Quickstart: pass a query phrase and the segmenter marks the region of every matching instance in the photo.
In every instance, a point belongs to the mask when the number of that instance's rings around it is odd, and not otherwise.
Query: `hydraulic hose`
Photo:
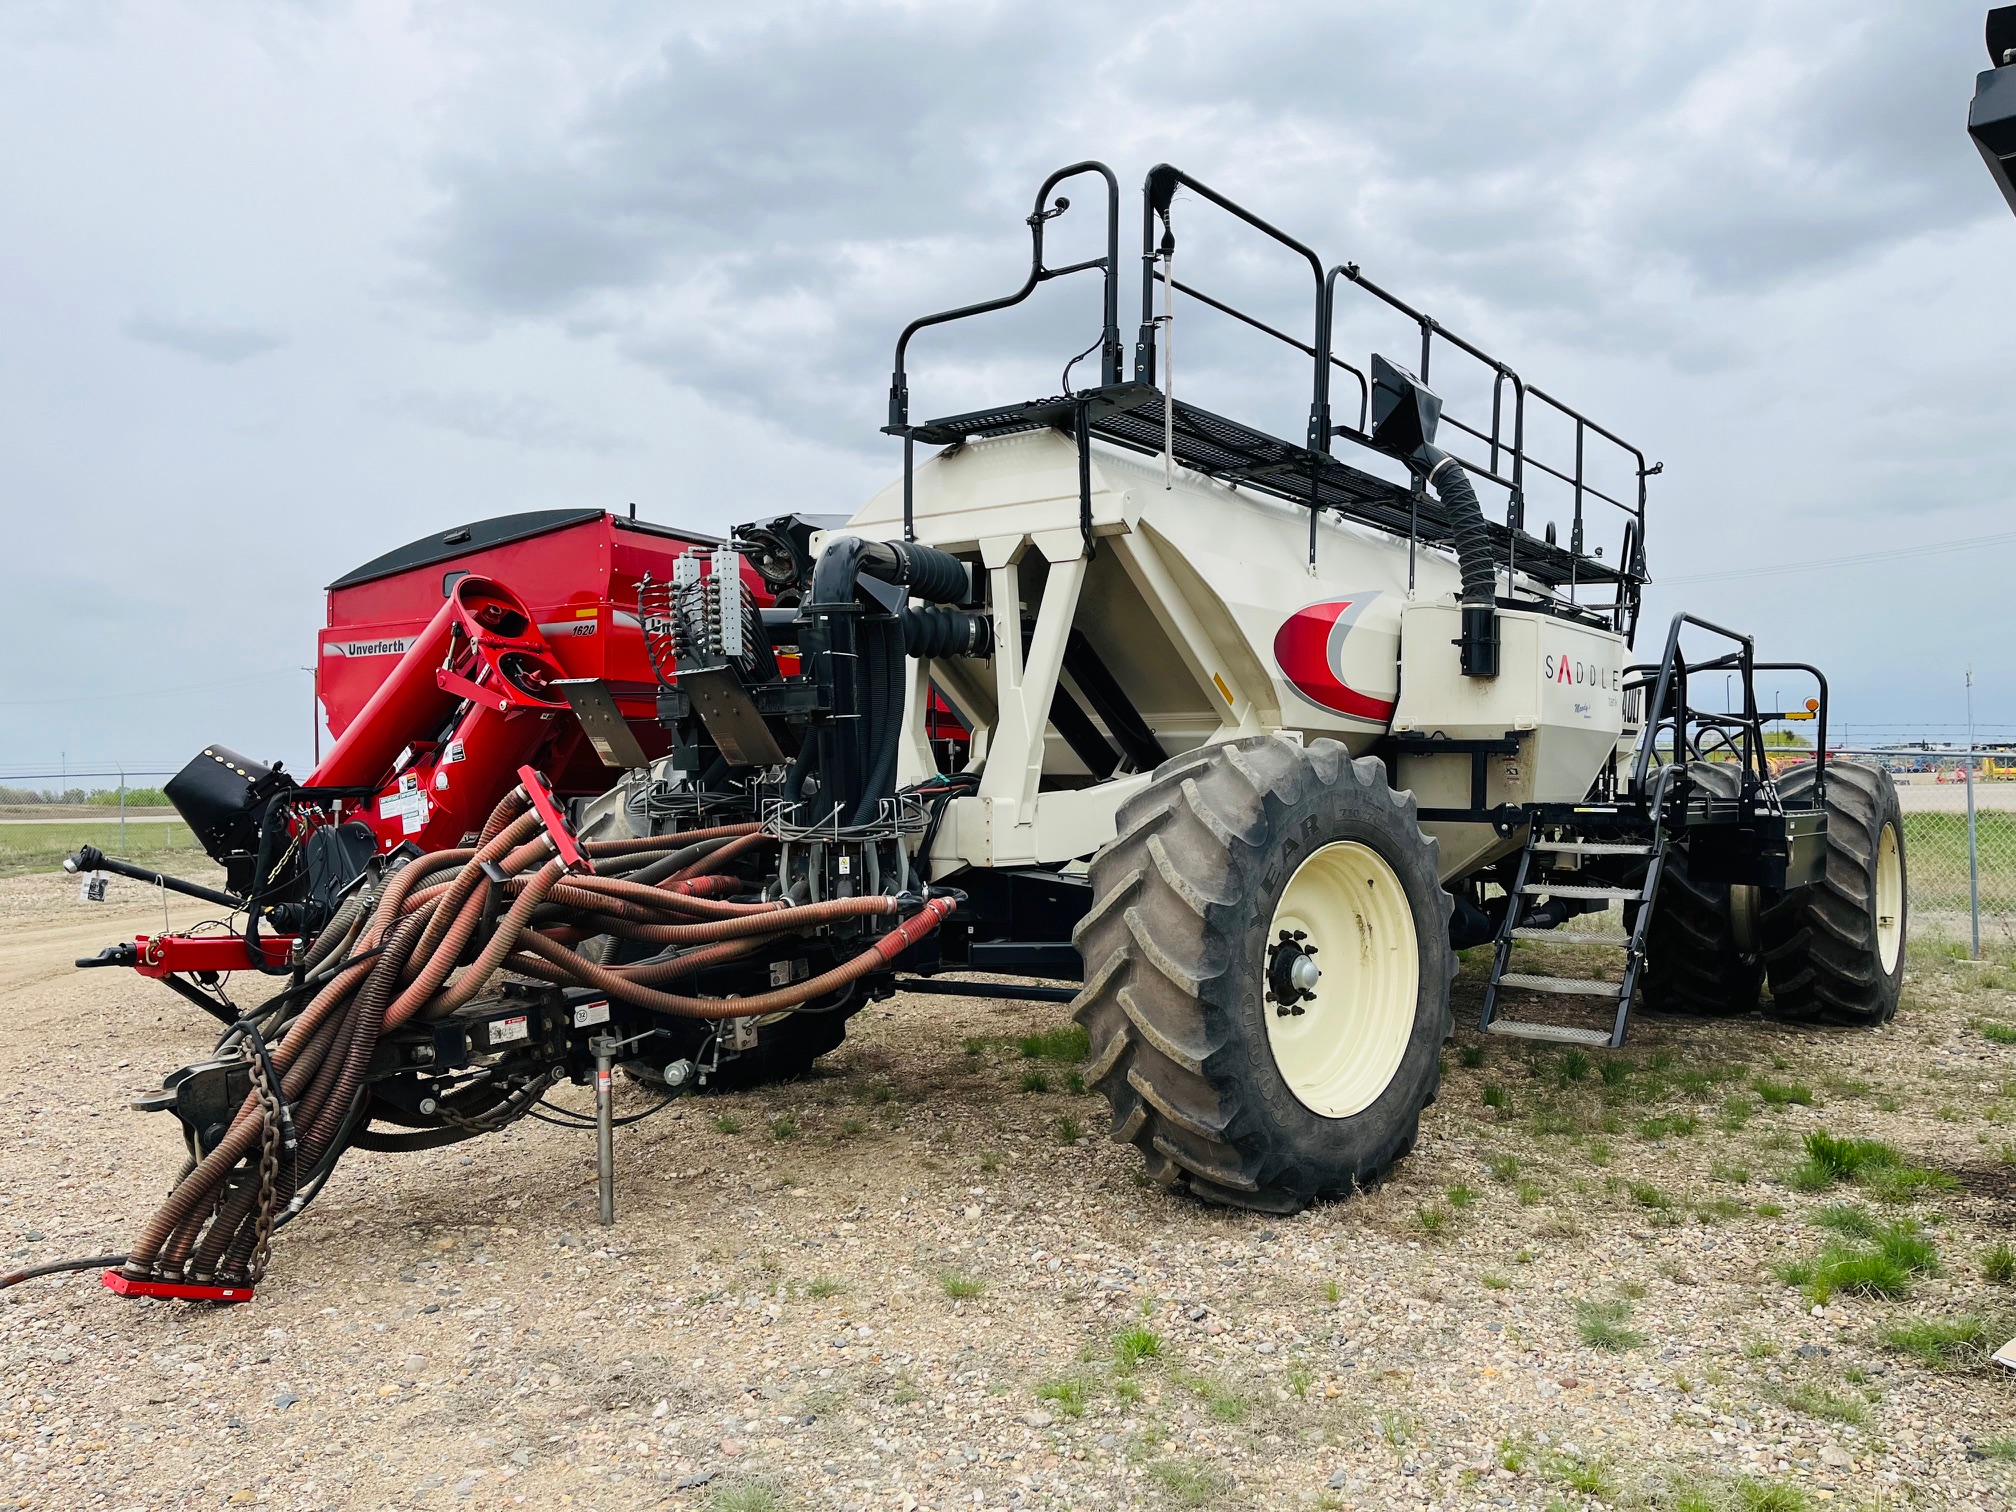
[[[814,978],[766,993],[734,998],[702,998],[663,993],[632,981],[532,932],[521,937],[533,953],[564,969],[574,971],[586,983],[639,1006],[681,1016],[711,1020],[767,1014],[797,1007],[893,962],[902,953],[934,930],[956,905],[951,898],[931,898],[918,914],[898,925],[850,960]]]
[[[1459,461],[1439,448],[1427,443],[1419,452],[1428,469],[1425,482],[1434,489],[1447,515],[1462,577],[1460,660],[1462,675],[1487,678],[1499,675],[1499,642],[1496,607],[1497,575],[1489,532],[1472,483]]]

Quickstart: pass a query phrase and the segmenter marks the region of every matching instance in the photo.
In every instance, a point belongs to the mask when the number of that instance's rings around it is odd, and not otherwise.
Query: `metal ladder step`
[[[1508,972],[1499,977],[1499,986],[1520,988],[1538,992],[1618,998],[1623,984],[1613,982],[1523,973]]]
[[[1642,894],[1638,889],[1542,883],[1528,883],[1520,888],[1521,893],[1527,895],[1635,901],[1642,901]]]
[[[1512,1037],[1575,1044],[1608,1047],[1613,1039],[1610,1031],[1570,1026],[1527,1022],[1495,1018],[1485,1026],[1485,1032]]]
[[[1550,929],[1519,927],[1512,930],[1512,939],[1547,943],[1605,945],[1623,947],[1630,943],[1630,935],[1623,931],[1590,931],[1561,928]]]
[[[1535,841],[1533,849],[1556,854],[1649,856],[1653,853],[1650,845],[1612,842],[1559,842]]]

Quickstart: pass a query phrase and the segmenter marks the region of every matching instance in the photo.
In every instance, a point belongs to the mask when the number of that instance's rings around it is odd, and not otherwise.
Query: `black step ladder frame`
[[[1642,810],[1636,804],[1573,807],[1560,819],[1558,827],[1576,828],[1598,818],[1619,825],[1650,824],[1648,868],[1637,899],[1639,907],[1626,944],[1625,976],[1617,991],[1617,1009],[1605,1048],[1618,1049],[1624,1044],[1645,956],[1645,942],[1670,839],[1667,823],[1669,796],[1684,767],[1669,765],[1659,768],[1651,797]],[[1533,854],[1552,847],[1539,837],[1547,824],[1537,814],[1523,847],[1494,948],[1493,963],[1479,1020],[1479,1031],[1491,1034],[1498,1019],[1498,995],[1509,965],[1516,932],[1525,904]]]

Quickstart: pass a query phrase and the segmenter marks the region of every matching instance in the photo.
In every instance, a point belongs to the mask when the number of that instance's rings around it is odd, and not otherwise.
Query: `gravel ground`
[[[1980,1028],[2016,1018],[2016,968],[1969,966],[1926,952],[1893,1030],[1815,1034],[1760,1022],[1642,1021],[1618,1070],[1460,1033],[1416,1154],[1379,1190],[1285,1220],[1214,1211],[1147,1186],[1064,1058],[1026,1055],[1018,1039],[1064,1022],[1056,1007],[905,997],[869,1010],[819,1078],[754,1094],[689,1100],[619,1136],[619,1224],[595,1225],[591,1137],[538,1124],[429,1156],[348,1156],[328,1194],[282,1237],[256,1303],[233,1308],[119,1301],[86,1275],[0,1292],[0,1508],[668,1507],[743,1512],[796,1508],[2008,1506],[2016,1480],[2016,1385],[1965,1342],[1930,1360],[1883,1340],[1900,1322],[1976,1318],[1989,1348],[2016,1329],[2016,1292],[1986,1278],[2016,1184],[2016,1050]],[[179,1158],[170,1126],[123,1105],[211,1044],[199,1016],[128,972],[71,973],[68,960],[159,919],[159,903],[129,886],[90,911],[58,877],[0,880],[0,1234],[15,1265],[122,1247]],[[1940,1262],[1896,1298],[1835,1295],[1823,1308],[1774,1269],[1821,1247],[1816,1214],[1845,1200],[1923,1224]],[[1880,1138],[1958,1183],[1891,1207],[1851,1184],[1811,1194],[1786,1182],[1810,1130]],[[1459,1022],[1477,995],[1474,960],[1459,987]]]

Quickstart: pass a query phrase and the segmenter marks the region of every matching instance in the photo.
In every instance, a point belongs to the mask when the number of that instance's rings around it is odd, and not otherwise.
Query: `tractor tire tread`
[[[1433,869],[1434,841],[1419,831],[1412,796],[1392,793],[1382,764],[1326,739],[1300,745],[1273,735],[1240,739],[1175,758],[1119,810],[1115,837],[1091,862],[1096,901],[1073,932],[1088,973],[1073,1015],[1090,1036],[1087,1082],[1110,1102],[1112,1138],[1139,1147],[1150,1180],[1211,1203],[1282,1214],[1374,1182],[1412,1147],[1418,1131],[1418,1102],[1388,1139],[1346,1171],[1316,1172],[1276,1135],[1262,1111],[1245,1098],[1249,1049],[1234,1031],[1249,965],[1235,945],[1250,926],[1257,867],[1285,814],[1301,811],[1327,789],[1379,790]],[[1450,1033],[1446,986],[1457,966],[1444,944],[1437,1045]],[[1441,915],[1431,922],[1444,943],[1450,901],[1437,884]],[[1440,1071],[1431,1056],[1426,1095],[1432,1101]]]
[[[1875,1027],[1894,1018],[1901,986],[1902,954],[1894,971],[1883,971],[1876,943],[1875,859],[1883,825],[1897,823],[1901,842],[1901,810],[1888,772],[1862,763],[1835,760],[1827,766],[1827,856],[1820,880],[1776,897],[1763,911],[1765,958],[1772,992],[1766,1012],[1780,1020],[1846,1027]],[[1812,790],[1814,768],[1796,768],[1778,781],[1781,796],[1798,799]]]

